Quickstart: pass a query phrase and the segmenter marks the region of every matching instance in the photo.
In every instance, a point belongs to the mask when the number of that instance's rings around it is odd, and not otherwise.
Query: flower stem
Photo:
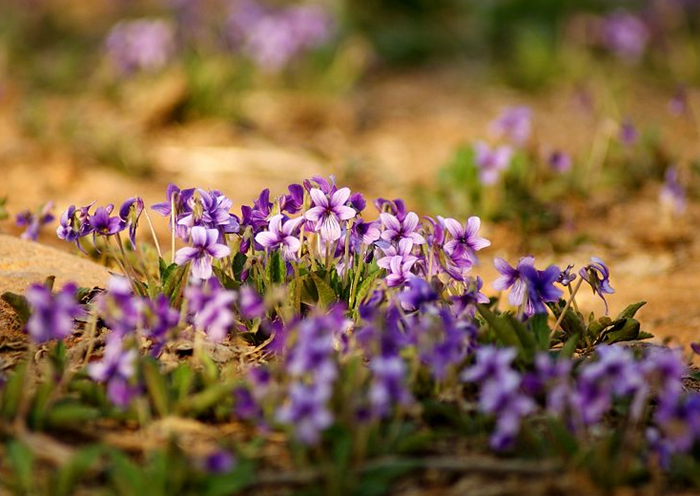
[[[144,213],[149,226],[150,231],[158,254],[159,258],[162,258],[162,254],[158,239],[153,225],[150,217],[147,210],[144,207],[143,212]]]
[[[566,313],[575,299],[575,297],[582,284],[583,280],[584,279],[580,278],[577,283],[576,287],[571,292],[571,294],[569,298],[555,324],[553,329],[556,330],[561,324],[563,320]]]

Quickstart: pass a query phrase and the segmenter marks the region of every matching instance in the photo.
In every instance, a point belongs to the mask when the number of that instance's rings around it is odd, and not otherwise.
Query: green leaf
[[[355,297],[354,302],[355,307],[359,306],[364,300],[370,292],[374,285],[377,279],[381,274],[382,270],[375,270],[375,271],[367,275],[358,286]]]
[[[548,314],[544,313],[539,313],[530,318],[528,322],[530,325],[540,351],[548,351],[550,348],[550,335],[551,331],[548,324]]]
[[[618,342],[635,340],[638,338],[640,331],[640,323],[635,319],[629,318],[622,321],[619,321],[614,324],[611,329],[602,336],[602,342],[610,344]]]
[[[227,289],[232,290],[239,288],[242,284],[231,278],[224,270],[217,266],[213,266],[212,269],[214,274],[223,287]]]
[[[177,303],[181,294],[182,289],[186,281],[185,280],[188,269],[188,264],[179,265],[175,264],[171,264],[164,273],[162,281],[162,288],[165,295],[169,297],[171,304]]]
[[[327,283],[320,277],[314,272],[311,276],[316,287],[318,296],[318,302],[321,307],[326,308],[330,305],[337,300],[336,294],[329,284]]]
[[[241,275],[242,275],[247,259],[246,255],[239,252],[234,256],[232,264],[233,272],[234,276],[237,281],[242,281]]]
[[[14,310],[22,326],[25,326],[31,314],[31,308],[27,300],[24,296],[10,292],[5,292],[0,297],[4,301]]]
[[[578,346],[579,341],[581,336],[577,334],[570,337],[564,344],[559,353],[559,358],[572,358],[574,355]]]
[[[634,318],[638,310],[648,303],[645,301],[641,301],[634,304],[628,306],[619,314],[615,320],[619,320],[631,318]]]
[[[283,258],[279,249],[270,254],[265,268],[266,270],[267,279],[274,284],[280,284],[284,282],[286,278],[286,263]]]
[[[168,395],[168,391],[166,382],[157,362],[151,358],[148,358],[143,361],[143,372],[147,390],[156,410],[161,417],[167,416],[170,412],[170,403]]]
[[[234,384],[230,382],[215,384],[200,392],[178,403],[177,411],[181,413],[185,413],[193,415],[198,415],[215,406],[225,398],[230,396],[233,390]]]
[[[99,418],[100,414],[99,410],[95,408],[78,403],[70,402],[72,403],[56,403],[47,413],[45,418],[46,426],[53,429],[70,428],[75,428],[82,427],[87,422]]]
[[[78,483],[86,474],[99,460],[104,450],[102,446],[96,445],[82,449],[74,454],[70,461],[59,470],[55,484],[54,494],[57,496],[69,496],[73,493]]]
[[[18,406],[25,392],[25,378],[27,366],[26,360],[16,366],[8,381],[0,392],[2,400],[0,404],[0,410],[4,419],[11,420],[16,415]]]
[[[398,459],[376,465],[364,471],[354,494],[358,496],[380,496],[388,493],[394,481],[398,478],[419,468],[420,462],[413,460],[402,460]]]
[[[486,306],[482,304],[478,304],[477,307],[480,313],[502,342],[504,344],[508,346],[513,346],[518,348],[522,355],[525,351],[524,346],[510,323],[506,321],[504,317],[498,317]]]
[[[7,447],[8,460],[13,469],[13,471],[17,478],[20,486],[27,494],[34,494],[34,482],[36,474],[34,468],[34,455],[28,447],[18,441],[11,440]]]
[[[533,359],[537,348],[537,342],[531,329],[530,329],[511,313],[505,314],[508,321],[516,333],[527,355],[528,359]]]
[[[145,473],[124,454],[115,449],[111,451],[110,455],[111,465],[110,475],[118,494],[126,496],[136,495],[140,496],[145,494]]]
[[[241,491],[250,485],[254,481],[256,476],[255,467],[251,461],[245,460],[239,460],[237,465],[230,473],[218,475],[208,476],[203,493],[207,496],[227,496],[235,494]]]

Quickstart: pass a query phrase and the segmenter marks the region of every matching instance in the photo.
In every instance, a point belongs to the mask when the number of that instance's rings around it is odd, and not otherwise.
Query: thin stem
[[[176,220],[175,203],[175,199],[174,195],[171,195],[171,263],[175,263],[175,240],[176,228],[175,224]]]
[[[563,320],[566,313],[575,299],[576,294],[580,288],[584,279],[580,278],[576,286],[572,292],[566,304],[556,322],[554,326],[554,331],[558,328]]]
[[[91,316],[88,337],[89,341],[87,350],[84,358],[83,365],[84,367],[88,364],[93,350],[96,337],[97,326],[98,314],[94,310]]]
[[[150,230],[159,258],[162,258],[162,254],[157,236],[155,232],[155,230],[150,217],[148,213],[147,209],[144,208],[143,212],[147,220]]]

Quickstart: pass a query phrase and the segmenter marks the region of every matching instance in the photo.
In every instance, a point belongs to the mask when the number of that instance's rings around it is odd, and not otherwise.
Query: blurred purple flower
[[[476,142],[474,146],[475,156],[475,163],[479,171],[479,178],[483,185],[492,185],[497,182],[500,172],[508,168],[510,164],[512,156],[512,150],[509,146],[503,145],[497,147],[493,149],[485,143],[481,142]]]
[[[527,289],[527,304],[526,315],[529,315],[547,312],[546,302],[558,302],[564,292],[560,289],[553,285],[558,279],[561,273],[560,269],[556,265],[551,265],[543,271],[537,270],[534,266],[528,265],[524,265],[519,269]]]
[[[175,34],[172,26],[165,21],[156,19],[140,19],[131,21],[122,21],[115,25],[109,33],[105,43],[107,53],[113,64],[122,74],[127,75],[139,71],[155,71],[164,67],[174,55],[175,49]]]
[[[132,197],[123,202],[119,212],[119,217],[122,223],[122,229],[129,228],[129,236],[132,247],[136,248],[135,237],[139,219],[144,207],[144,201],[139,197]]]
[[[625,119],[620,125],[619,138],[622,144],[628,147],[633,146],[638,140],[639,134],[633,122],[629,119]]]
[[[626,11],[619,11],[610,15],[603,20],[603,41],[609,50],[616,54],[620,58],[628,62],[637,62],[643,54],[649,41],[649,32],[647,27],[640,18]]]
[[[494,134],[500,138],[505,138],[509,140],[514,144],[518,146],[524,145],[530,137],[532,125],[532,112],[530,108],[526,106],[506,107],[498,117],[490,124],[490,128]]]
[[[232,453],[226,450],[219,449],[206,457],[204,461],[204,467],[207,472],[215,474],[222,474],[230,472],[236,466],[236,459]]]
[[[313,445],[318,443],[321,432],[333,424],[333,416],[328,406],[332,393],[332,387],[326,382],[315,382],[311,384],[305,384],[301,382],[294,382],[290,388],[287,402],[278,409],[276,417],[278,422],[292,426],[297,437],[301,442],[307,445]]]
[[[686,195],[685,190],[680,183],[678,175],[678,169],[674,166],[670,166],[665,173],[665,181],[662,187],[659,195],[661,203],[670,207],[674,213],[679,214],[683,213],[686,208]]]
[[[122,408],[127,407],[136,392],[136,388],[128,383],[135,374],[135,364],[137,357],[137,349],[124,350],[122,339],[115,335],[111,335],[107,340],[102,360],[98,362],[92,362],[87,365],[87,373],[95,382],[107,383],[107,394],[110,401],[116,406]]]
[[[567,153],[557,150],[550,154],[548,159],[548,163],[551,169],[559,173],[563,173],[571,169],[572,163],[571,157]]]
[[[189,304],[188,312],[191,316],[191,320],[195,327],[204,331],[212,342],[218,343],[223,341],[231,330],[235,321],[232,306],[235,300],[235,293],[224,288],[214,279],[210,279],[203,287],[191,285],[186,288],[185,295]]]
[[[33,284],[27,290],[25,295],[31,310],[31,314],[26,325],[26,329],[30,337],[35,343],[40,344],[53,339],[64,339],[72,333],[74,328],[74,320],[85,314],[76,300],[77,285],[70,283],[64,286],[59,292],[54,295],[49,288],[42,284]]]
[[[372,373],[372,381],[369,393],[369,399],[374,415],[378,417],[383,417],[389,414],[394,405],[406,406],[412,401],[412,397],[405,384],[406,367],[402,359],[396,355],[380,355],[371,359],[370,365],[370,369]]]
[[[52,212],[54,206],[53,202],[49,201],[41,206],[35,214],[29,210],[21,211],[16,217],[16,225],[20,227],[26,227],[25,231],[19,236],[23,239],[37,241],[41,227],[54,221],[55,217]]]

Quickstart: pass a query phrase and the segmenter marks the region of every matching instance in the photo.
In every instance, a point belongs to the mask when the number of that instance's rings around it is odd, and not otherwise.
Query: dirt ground
[[[161,201],[167,183],[216,188],[228,193],[236,205],[250,202],[264,186],[281,193],[287,184],[317,174],[335,174],[339,181],[370,196],[405,197],[410,205],[414,188],[433,183],[437,169],[445,163],[458,145],[486,136],[487,124],[504,105],[529,104],[534,110],[536,141],[574,153],[586,153],[597,125],[575,98],[577,87],[563,86],[534,96],[498,86],[475,81],[458,68],[439,68],[371,77],[357,89],[342,97],[261,90],[242,95],[241,107],[246,115],[245,125],[211,119],[177,125],[163,120],[179,97],[177,75],[162,80],[136,94],[129,110],[98,100],[55,97],[42,103],[43,129],[38,135],[26,129],[27,98],[16,88],[6,87],[0,100],[0,196],[7,196],[10,213],[53,199],[58,214],[70,204],[119,202],[137,193],[149,204]],[[589,240],[568,254],[534,253],[542,263],[583,264],[594,254],[609,264],[616,293],[609,298],[612,314],[635,300],[649,301],[640,314],[644,330],[685,345],[700,340],[700,239],[695,232],[700,216],[700,205],[691,204],[686,215],[678,219],[663,218],[658,210],[658,185],[650,185],[638,197],[603,198],[577,215],[568,232],[586,232]],[[146,175],[101,164],[80,152],[80,138],[69,146],[60,141],[61,118],[76,111],[81,116],[74,124],[79,135],[103,126],[115,133],[136,131],[153,168]],[[684,161],[699,154],[694,126],[667,114],[668,95],[641,82],[623,86],[620,105],[642,127],[657,127],[667,145]],[[498,255],[513,261],[523,254],[509,229],[494,225],[484,225],[485,235],[493,240],[492,248],[484,252],[478,272],[488,283],[496,276],[489,260]],[[583,307],[602,312],[602,302],[584,291],[581,300]],[[49,228],[42,234],[41,242],[62,247]],[[19,233],[8,221],[0,224],[2,232]],[[167,236],[165,221],[158,223],[159,234]]]

